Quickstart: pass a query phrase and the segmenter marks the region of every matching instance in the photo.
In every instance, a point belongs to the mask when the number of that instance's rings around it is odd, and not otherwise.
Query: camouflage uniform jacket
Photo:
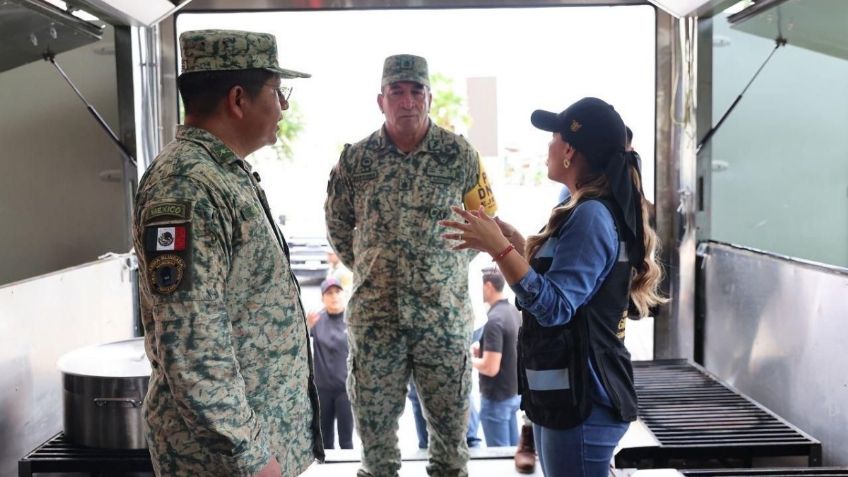
[[[256,474],[275,454],[286,477],[301,474],[316,458],[323,459],[308,334],[297,283],[290,272],[287,246],[278,228],[271,220],[265,196],[247,164],[208,131],[180,125],[176,140],[169,144],[144,174],[136,198],[134,237],[139,262],[141,305],[146,347],[153,369],[143,411],[148,427],[148,442],[157,474],[173,476],[244,476]]]
[[[480,167],[478,154],[464,138],[435,125],[431,122],[427,134],[417,149],[406,155],[393,145],[383,128],[356,144],[346,146],[330,175],[325,209],[329,240],[344,264],[351,265],[355,275],[354,293],[349,304],[348,320],[353,325],[400,320],[401,327],[427,326],[423,319],[444,328],[450,325],[456,331],[467,327],[472,316],[467,294],[467,270],[472,254],[454,252],[440,235],[444,230],[436,221],[452,216],[450,206],[463,204],[463,196],[477,184]]]

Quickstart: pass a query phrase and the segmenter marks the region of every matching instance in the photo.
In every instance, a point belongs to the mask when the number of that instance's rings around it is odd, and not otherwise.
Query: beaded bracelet
[[[511,251],[515,250],[514,246],[510,243],[506,248],[495,256],[491,261],[496,262],[502,259],[508,255]]]

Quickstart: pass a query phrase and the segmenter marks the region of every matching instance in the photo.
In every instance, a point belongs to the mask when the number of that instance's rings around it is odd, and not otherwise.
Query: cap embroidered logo
[[[570,127],[571,132],[577,133],[582,127],[582,124],[580,123],[576,120],[572,120]]]

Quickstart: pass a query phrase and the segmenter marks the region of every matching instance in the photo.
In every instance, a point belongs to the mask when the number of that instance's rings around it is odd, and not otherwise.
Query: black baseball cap
[[[633,152],[625,152],[627,129],[621,117],[610,104],[598,98],[586,97],[576,102],[558,114],[542,110],[533,111],[530,122],[539,129],[560,134],[563,140],[567,142],[583,155],[592,168],[605,174],[608,180],[611,198],[618,207],[625,225],[624,236],[627,243],[628,258],[633,266],[641,269],[645,255],[641,205],[642,191],[631,181],[630,168],[635,168],[638,175],[638,155]]]
[[[563,139],[584,155],[594,167],[601,169],[605,167],[609,157],[618,152],[624,151],[626,140],[626,127],[621,117],[611,105],[600,99],[592,97],[586,97],[576,102],[560,113],[555,113],[543,110],[535,110],[531,116],[531,122],[536,128],[546,131],[559,133]]]

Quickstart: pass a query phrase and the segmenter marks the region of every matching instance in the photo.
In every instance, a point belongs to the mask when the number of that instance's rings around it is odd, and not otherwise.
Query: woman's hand
[[[519,254],[524,255],[525,247],[525,238],[519,233],[515,227],[510,224],[503,221],[499,218],[495,216],[494,220],[507,240],[512,244]]]
[[[488,253],[493,256],[504,250],[510,243],[502,231],[498,223],[487,215],[481,205],[480,209],[467,211],[457,206],[451,206],[452,211],[461,217],[466,222],[459,222],[451,220],[442,220],[437,223],[455,231],[442,234],[443,238],[460,241],[457,245],[453,246],[452,250],[473,249]]]
[[[472,249],[489,253],[495,259],[507,282],[512,286],[528,273],[529,265],[523,256],[524,238],[510,225],[499,220],[488,217],[483,208],[468,211],[456,206],[452,206],[453,212],[461,217],[464,221],[443,220],[438,222],[442,226],[455,230],[442,234],[443,238],[460,242],[451,248],[455,250]],[[511,239],[506,238],[504,231],[510,235]],[[518,250],[513,251],[510,245]]]

